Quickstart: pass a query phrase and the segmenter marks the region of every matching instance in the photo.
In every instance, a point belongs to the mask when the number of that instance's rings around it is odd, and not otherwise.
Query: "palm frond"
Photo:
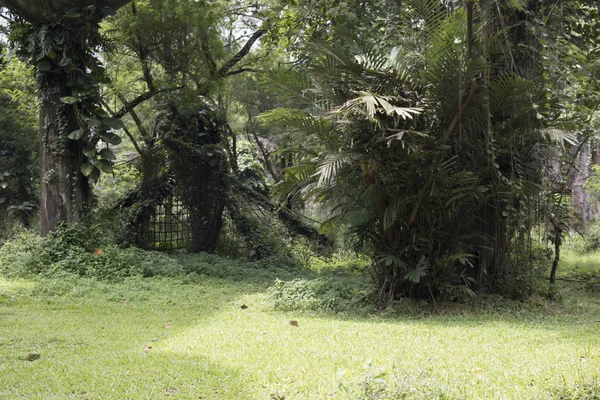
[[[567,148],[567,145],[576,146],[579,144],[576,134],[572,132],[560,129],[552,128],[545,129],[540,129],[537,131],[542,137],[547,138],[553,142],[556,143],[563,148]]]
[[[381,96],[365,91],[358,91],[358,96],[345,102],[344,104],[334,110],[334,113],[341,114],[360,114],[372,120],[379,114],[390,116],[397,116],[405,120],[411,119],[415,116],[421,113],[423,109],[419,107],[403,107],[395,106],[390,103],[393,99],[387,96]]]
[[[355,153],[338,153],[340,154],[329,155],[320,163],[318,169],[313,176],[318,177],[318,186],[322,186],[329,185],[344,165],[354,162],[363,158],[363,155]]]

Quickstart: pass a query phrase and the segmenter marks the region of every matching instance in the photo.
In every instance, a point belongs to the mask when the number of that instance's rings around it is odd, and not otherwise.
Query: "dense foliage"
[[[164,249],[172,247],[154,226],[176,230],[191,251],[223,252],[266,260],[306,240],[323,254],[332,251],[332,239],[369,257],[380,304],[388,304],[402,297],[460,299],[481,290],[521,297],[530,293],[547,260],[538,258],[552,244],[554,256],[550,282],[554,283],[563,239],[576,224],[570,205],[574,165],[593,140],[599,97],[597,47],[599,33],[596,6],[587,0],[565,2],[558,7],[537,1],[445,2],[434,0],[348,2],[313,0],[248,2],[244,1],[135,0],[117,10],[75,5],[54,22],[34,21],[14,7],[7,30],[18,54],[33,66],[40,97],[41,223],[44,235],[63,223],[70,225],[101,209],[124,230],[113,236],[122,244]],[[31,174],[36,157],[32,155],[31,120],[13,120],[9,111],[23,106],[12,91],[1,104],[6,125],[1,133],[0,213],[13,214],[28,224],[37,183]],[[276,285],[285,294],[296,285],[315,293],[327,292],[332,280],[306,285],[300,282]],[[85,263],[97,265],[97,259],[85,254]],[[91,200],[90,182],[101,201]]]
[[[7,233],[11,232],[11,228],[16,221],[26,227],[30,226],[35,220],[38,199],[37,188],[38,177],[37,142],[35,138],[37,108],[34,95],[33,84],[29,75],[30,71],[24,65],[14,58],[10,60],[4,60],[0,68],[0,212],[3,216],[0,220],[0,238],[5,238]]]

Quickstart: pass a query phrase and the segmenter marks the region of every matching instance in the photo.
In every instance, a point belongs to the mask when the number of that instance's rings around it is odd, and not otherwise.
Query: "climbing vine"
[[[110,117],[100,106],[100,85],[110,83],[105,70],[93,52],[103,44],[98,24],[93,18],[96,7],[90,6],[80,10],[67,12],[59,21],[40,25],[18,20],[12,24],[10,39],[16,50],[16,54],[35,68],[36,80],[42,101],[59,91],[60,101],[57,112],[59,127],[59,140],[51,144],[45,142],[49,121],[42,121],[42,142],[48,152],[63,154],[68,150],[68,141],[78,141],[82,144],[85,161],[80,165],[83,175],[97,181],[101,172],[112,173],[112,161],[116,156],[107,146],[120,144],[121,138],[113,131],[122,127],[122,122],[118,119]],[[65,116],[75,114],[77,129],[70,128]],[[69,112],[68,107],[73,107],[74,114]]]

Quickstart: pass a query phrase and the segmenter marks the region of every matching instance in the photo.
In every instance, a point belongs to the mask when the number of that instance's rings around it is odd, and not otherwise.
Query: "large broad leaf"
[[[84,130],[81,128],[71,132],[68,136],[68,138],[74,140],[78,140],[82,138],[84,133]]]
[[[107,128],[108,129],[116,129],[114,130],[122,129],[124,126],[123,121],[122,123],[121,119],[115,118],[105,118],[101,120],[102,126]]]
[[[111,161],[116,159],[116,157],[114,153],[109,149],[104,149],[100,151],[100,156],[102,159]]]
[[[91,147],[87,146],[89,147],[84,147],[83,152],[86,157],[90,158],[94,158],[96,155],[96,149],[95,147]]]
[[[113,133],[107,132],[108,133],[104,133],[100,134],[100,138],[105,142],[112,145],[117,145],[121,143],[122,141],[121,137]]]
[[[93,172],[95,168],[92,164],[88,163],[83,163],[81,167],[81,172],[82,172],[84,176],[88,177]]]
[[[97,167],[103,172],[106,173],[113,173],[113,169],[112,164],[111,162],[107,160],[101,159],[96,162]]]

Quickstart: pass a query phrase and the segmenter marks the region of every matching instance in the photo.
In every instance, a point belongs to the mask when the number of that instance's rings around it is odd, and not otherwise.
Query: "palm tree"
[[[541,124],[536,106],[540,95],[539,86],[519,75],[508,52],[504,32],[496,26],[497,34],[476,38],[473,32],[484,32],[490,25],[473,23],[488,14],[469,1],[464,8],[451,12],[436,0],[414,0],[408,2],[403,18],[406,28],[401,42],[390,50],[355,39],[313,46],[313,63],[305,73],[275,73],[271,79],[273,88],[283,101],[297,107],[275,110],[262,117],[284,127],[291,145],[287,150],[294,163],[285,170],[285,179],[278,187],[280,197],[297,196],[330,203],[334,214],[324,224],[324,229],[345,225],[359,244],[372,255],[379,300],[385,305],[399,296],[430,297],[472,295],[473,286],[501,291],[512,274],[511,251],[516,240],[530,240],[529,236],[515,233],[530,228],[520,218],[541,186],[539,169],[531,158],[531,149],[546,138],[540,135]]]

